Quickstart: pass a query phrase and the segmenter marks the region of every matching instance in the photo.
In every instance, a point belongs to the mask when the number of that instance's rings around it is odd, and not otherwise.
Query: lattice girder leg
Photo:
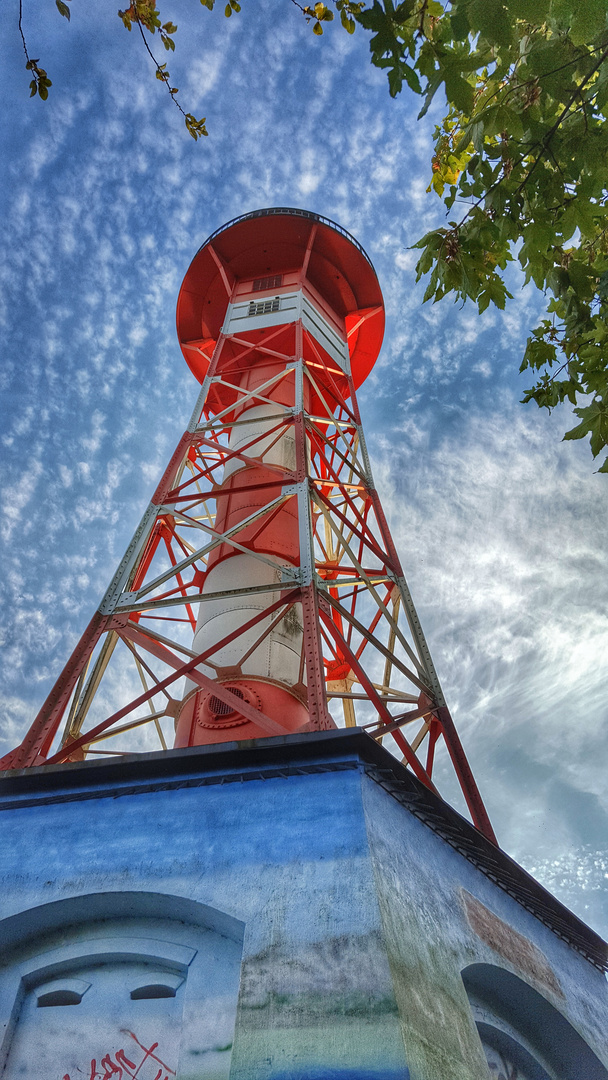
[[[310,214],[248,215],[203,244],[186,276],[178,304],[178,331],[184,355],[202,385],[196,406],[98,610],[21,745],[3,759],[4,769],[152,748],[152,735],[161,749],[333,727],[337,723],[362,726],[374,739],[392,741],[418,779],[434,792],[437,754],[444,745],[475,825],[493,841],[494,835],[447,705],[374,482],[356,395],[380,348],[383,322],[382,296],[370,262],[355,242],[336,226]]]

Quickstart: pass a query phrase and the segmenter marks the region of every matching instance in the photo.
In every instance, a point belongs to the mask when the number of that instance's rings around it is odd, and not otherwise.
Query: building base
[[[0,927],[3,961],[0,973],[1,1076],[9,1080],[171,1080],[453,1080],[547,1080],[608,1080],[606,944],[363,732],[349,729],[123,758],[104,764],[86,762],[5,774],[0,783],[1,856]]]

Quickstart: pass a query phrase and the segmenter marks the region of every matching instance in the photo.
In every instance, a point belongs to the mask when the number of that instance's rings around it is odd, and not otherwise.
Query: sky
[[[19,743],[96,607],[195,404],[197,385],[182,360],[174,329],[175,300],[185,271],[204,238],[231,218],[265,206],[297,206],[328,216],[350,231],[371,255],[386,300],[387,328],[381,356],[359,395],[374,474],[442,685],[502,847],[596,930],[608,937],[608,579],[606,485],[585,444],[560,441],[572,421],[566,405],[551,416],[519,401],[531,380],[517,373],[528,333],[542,309],[542,298],[512,270],[512,299],[504,312],[456,306],[450,299],[422,306],[423,284],[415,285],[413,242],[445,219],[437,196],[428,193],[433,125],[442,113],[440,101],[422,123],[416,120],[420,102],[407,92],[390,100],[384,74],[370,65],[365,31],[349,36],[335,23],[318,39],[289,0],[242,0],[243,11],[229,20],[191,0],[162,2],[161,15],[178,23],[175,54],[164,55],[185,110],[207,117],[209,138],[193,142],[136,35],[123,30],[113,4],[72,0],[69,25],[50,2],[23,0],[24,26],[30,51],[54,81],[47,103],[30,97],[15,3],[5,17],[1,131],[0,386],[0,753]],[[447,769],[439,787],[459,806]]]

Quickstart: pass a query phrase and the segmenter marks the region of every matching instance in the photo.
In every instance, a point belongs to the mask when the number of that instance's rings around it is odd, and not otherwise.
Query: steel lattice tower
[[[359,244],[334,222],[305,211],[280,208],[250,213],[223,226],[204,243],[187,272],[178,299],[177,328],[183,354],[202,387],[192,417],[99,607],[23,742],[0,762],[4,770],[77,760],[101,752],[98,745],[148,723],[156,729],[161,749],[167,749],[167,720],[175,723],[175,747],[245,740],[335,727],[339,705],[346,727],[362,726],[378,741],[391,734],[407,766],[432,791],[436,747],[444,741],[475,826],[495,843],[493,831],[442,692],[374,483],[355,393],[370,371],[381,346],[384,324],[382,294],[371,262]]]

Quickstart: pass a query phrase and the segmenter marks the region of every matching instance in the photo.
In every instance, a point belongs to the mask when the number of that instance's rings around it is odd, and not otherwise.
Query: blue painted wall
[[[194,1080],[418,1080],[487,1080],[488,1072],[460,971],[477,959],[513,968],[471,929],[462,900],[462,887],[535,944],[558,974],[561,989],[557,1005],[601,1056],[608,1015],[603,976],[387,794],[358,768],[220,784],[137,792],[132,780],[105,793],[92,768],[70,789],[71,770],[66,767],[64,787],[53,792],[53,802],[19,806],[20,795],[0,815],[0,933],[4,935],[6,963],[0,978],[6,1080],[60,1080],[91,1075],[92,1062],[103,1079],[119,1052],[129,1058],[124,1040],[139,1006],[126,994],[138,964],[179,970],[157,943],[123,956],[116,940],[162,942],[191,949],[196,955],[183,971],[183,982],[170,1003],[150,1002],[138,1013],[149,1040],[153,1036],[151,1017],[179,1007],[179,1023],[159,1019],[158,1032],[180,1029],[180,1038],[168,1039],[167,1074]],[[26,1026],[52,1014],[33,1003],[42,970],[73,976],[76,955],[82,981],[91,983],[80,1005],[56,1008],[56,1026],[83,1023],[82,1038],[73,1035],[69,1049],[58,1039],[57,1061],[40,1068],[33,1057],[25,1070],[15,1048]],[[114,1046],[103,1010],[98,945],[111,938],[105,965],[125,1003],[124,1024],[113,1014]],[[138,1074],[139,1080],[156,1080],[157,1066],[150,1057]]]

